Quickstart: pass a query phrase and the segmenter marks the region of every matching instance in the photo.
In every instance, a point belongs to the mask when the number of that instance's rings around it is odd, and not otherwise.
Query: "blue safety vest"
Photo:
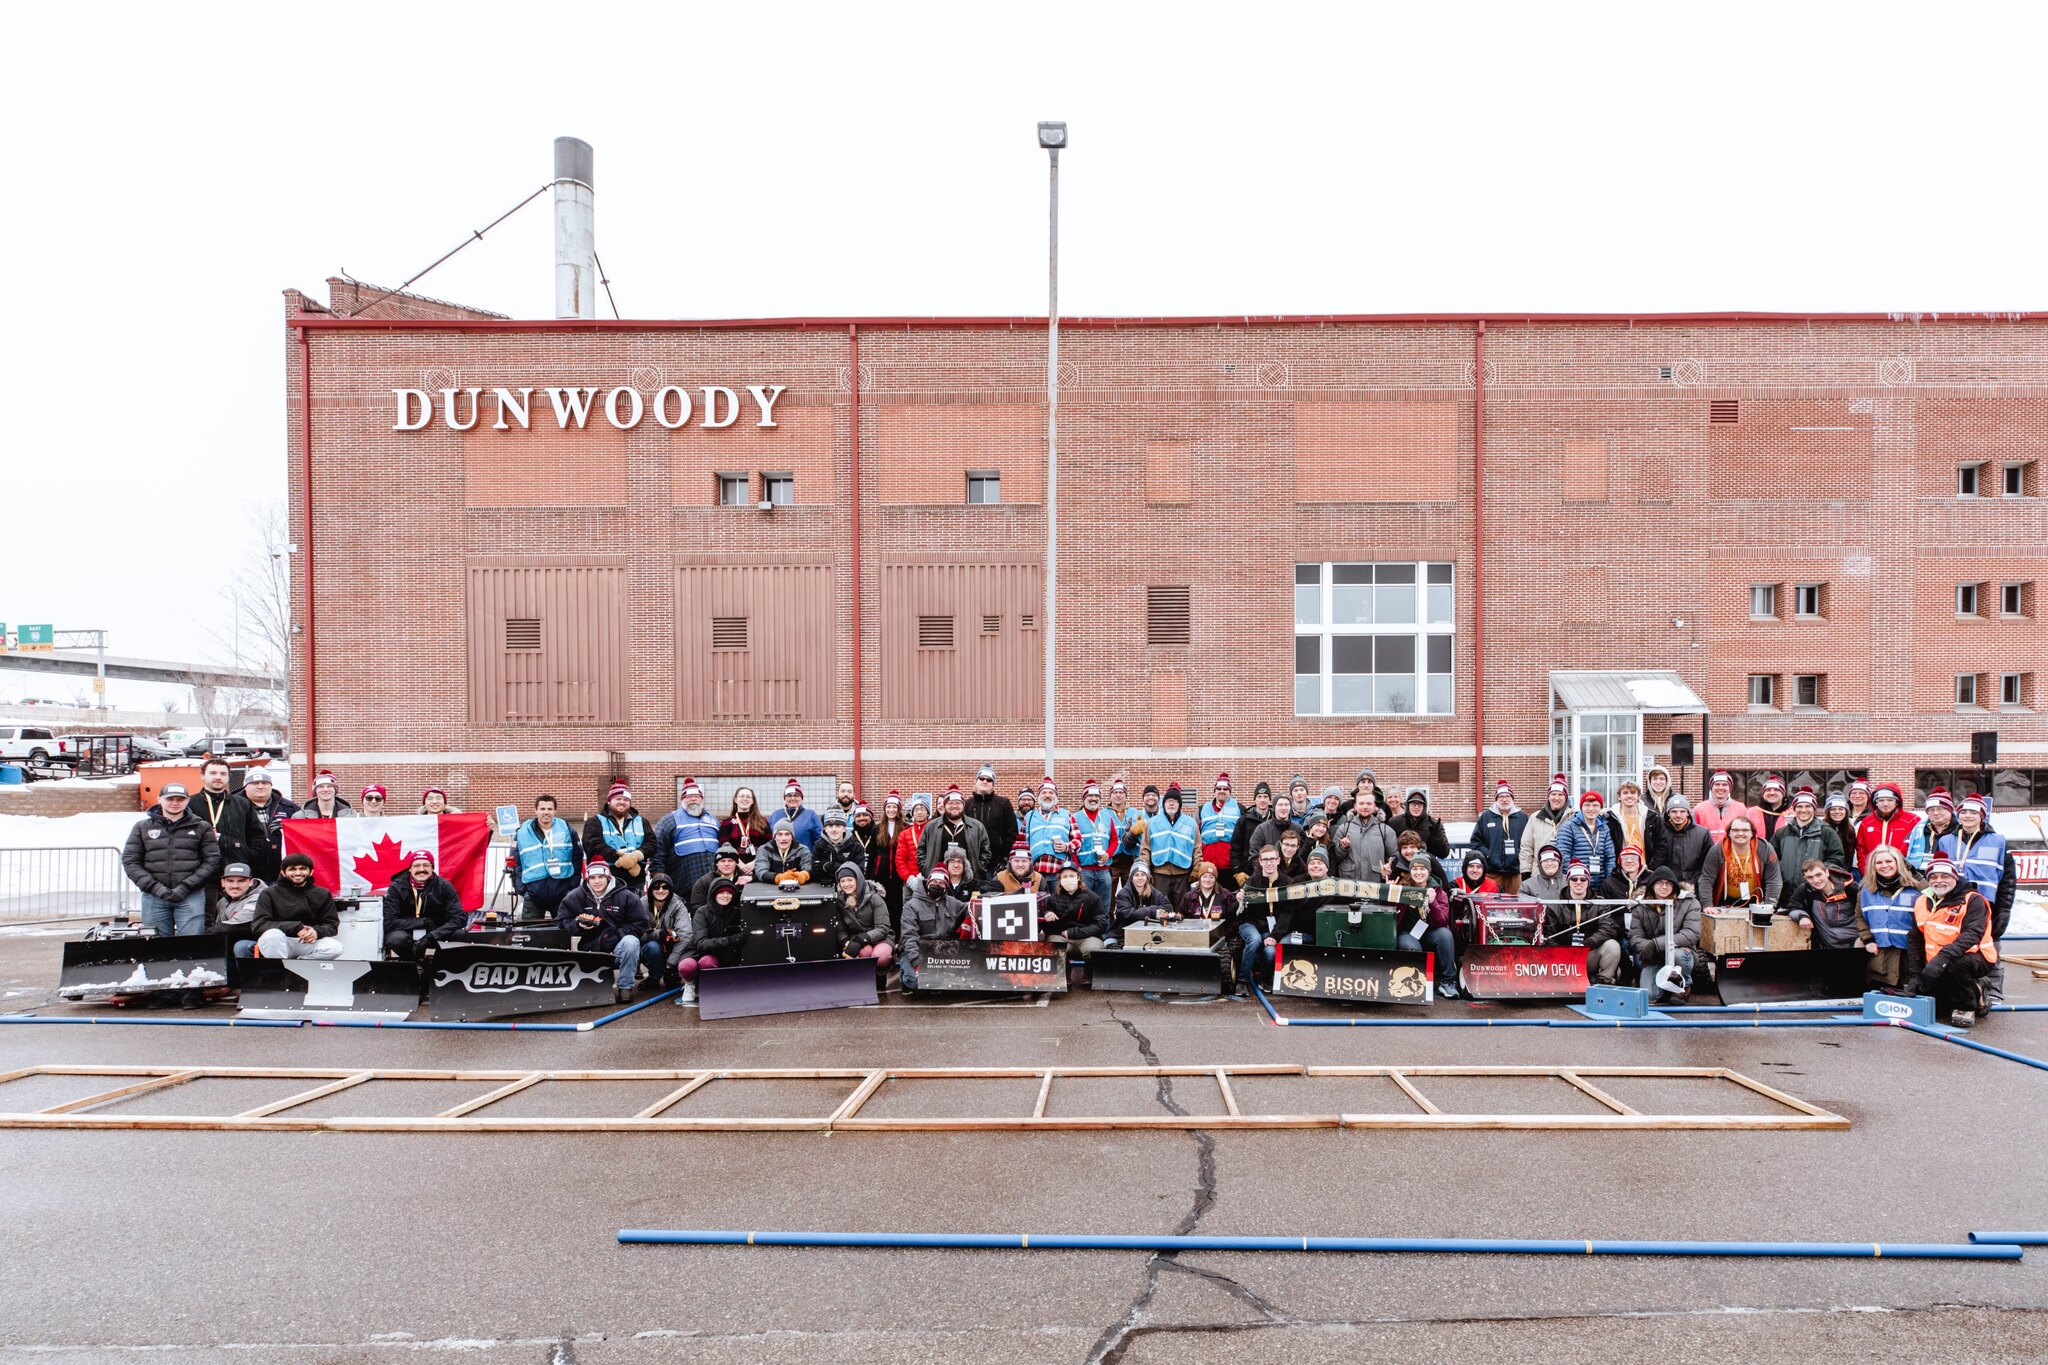
[[[1152,860],[1155,867],[1185,871],[1192,868],[1196,853],[1197,824],[1193,816],[1184,811],[1176,820],[1169,820],[1163,812],[1149,821]]]
[[[719,843],[718,833],[721,822],[707,810],[694,816],[679,808],[674,814],[674,828],[671,844],[671,854],[680,859],[696,854],[714,853]]]
[[[1035,860],[1046,857],[1064,859],[1068,854],[1068,844],[1074,833],[1072,816],[1060,806],[1048,813],[1034,807],[1027,813],[1024,823],[1024,830],[1030,855]]]
[[[1963,847],[1961,830],[1957,830],[1941,839],[1938,849],[1957,863],[1962,874],[1988,902],[1995,902],[2004,867],[2007,847],[2003,836],[1991,829],[1982,829],[1970,845]]]
[[[1219,812],[1211,801],[1204,801],[1200,807],[1199,826],[1200,840],[1203,845],[1230,843],[1241,815],[1241,808],[1233,797],[1227,801]]]
[[[622,826],[615,827],[609,814],[601,814],[599,818],[600,831],[605,842],[614,852],[621,852],[642,847],[645,837],[645,823],[643,817],[636,814]]]
[[[1084,808],[1073,815],[1079,828],[1080,844],[1077,861],[1080,866],[1090,868],[1107,866],[1115,848],[1118,829],[1113,813],[1106,808],[1100,809],[1092,815]]]
[[[529,820],[518,829],[516,837],[521,884],[572,877],[576,875],[578,841],[566,822],[557,818],[544,836],[539,830],[537,821]]]
[[[1120,857],[1135,857],[1141,843],[1137,824],[1142,820],[1149,825],[1152,817],[1145,816],[1140,807],[1127,807],[1118,818],[1119,844],[1117,852]]]
[[[1860,908],[1871,931],[1873,940],[1879,948],[1906,948],[1914,927],[1913,907],[1920,894],[1917,889],[1902,884],[1897,891],[1889,895],[1867,888],[1861,891]]]

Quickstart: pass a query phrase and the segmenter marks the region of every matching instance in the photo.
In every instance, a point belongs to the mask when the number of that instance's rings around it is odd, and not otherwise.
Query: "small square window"
[[[762,477],[763,500],[778,506],[790,505],[793,501],[794,491],[794,479],[792,474],[787,472],[763,472]]]
[[[1954,687],[1955,705],[1959,707],[1973,707],[1977,705],[1977,679],[1975,674],[1954,674]]]
[[[966,476],[967,503],[971,505],[999,504],[1001,500],[999,471],[969,471]]]
[[[2002,472],[2002,492],[2004,496],[2013,497],[2031,496],[2030,480],[2031,466],[2028,462],[2011,462],[2004,464]]]
[[[1978,497],[1980,492],[1980,477],[1982,468],[1981,464],[1959,464],[1957,472],[1957,496],[1962,497]]]
[[[2028,702],[2030,675],[2019,673],[2005,673],[2000,676],[2000,702],[2002,706],[2017,708],[2026,706]]]
[[[720,473],[715,476],[717,506],[746,506],[750,501],[749,477],[744,473]]]
[[[1752,619],[1775,619],[1777,612],[1777,584],[1751,584],[1750,589],[1750,615]]]
[[[1748,675],[1748,705],[1753,710],[1776,708],[1776,685],[1777,679],[1775,675]]]
[[[1971,583],[1957,585],[1955,611],[1958,616],[1974,616],[1978,613],[1979,603],[1979,585]]]
[[[2001,585],[2000,608],[2002,616],[2013,617],[2025,616],[2026,603],[2025,584],[2014,582]]]
[[[1796,617],[1809,618],[1818,618],[1824,615],[1823,607],[1824,597],[1822,584],[1799,584],[1794,587],[1794,613]]]
[[[1825,676],[1818,674],[1795,674],[1794,679],[1794,709],[1820,710],[1825,708]]]

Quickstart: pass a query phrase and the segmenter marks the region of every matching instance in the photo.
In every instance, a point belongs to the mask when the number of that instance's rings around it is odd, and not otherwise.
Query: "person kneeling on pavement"
[[[947,864],[942,863],[921,877],[914,875],[907,879],[898,937],[899,965],[903,987],[906,992],[916,992],[919,965],[922,960],[924,940],[956,936],[968,904],[955,893],[952,874]]]
[[[641,944],[652,937],[654,926],[640,897],[614,879],[609,864],[594,858],[585,869],[583,885],[563,898],[558,913],[558,925],[565,933],[576,936],[578,952],[611,952],[617,965],[616,1001],[631,1002],[637,982]]]
[[[1396,946],[1400,951],[1433,953],[1436,995],[1451,1000],[1459,997],[1455,938],[1450,927],[1450,910],[1448,896],[1442,888],[1433,884],[1435,870],[1430,853],[1418,850],[1411,857],[1399,883],[1404,891],[1409,887],[1426,889],[1429,901],[1428,910],[1419,912],[1404,904],[1399,912],[1401,924]]]
[[[1831,866],[1818,857],[1807,859],[1801,869],[1802,883],[1787,895],[1782,908],[1790,920],[1811,925],[1811,946],[1817,949],[1861,948],[1874,958],[1879,949],[1860,907],[1856,878],[1848,868]]]
[[[1961,879],[1957,865],[1947,855],[1936,855],[1928,863],[1926,891],[1917,899],[1913,908],[1915,930],[1907,948],[1912,975],[1908,993],[1934,996],[1938,1014],[1947,1013],[1954,1028],[1972,1028],[1983,1005],[1984,980],[1998,960],[1992,933],[1992,904],[1970,883]]]
[[[844,937],[842,956],[874,959],[885,972],[895,956],[886,898],[879,887],[870,885],[858,864],[848,859],[839,865],[835,881],[838,925]]]
[[[254,924],[265,885],[256,879],[249,864],[234,861],[223,868],[220,877],[220,898],[216,907],[216,927],[226,938],[231,952],[238,957],[247,958],[253,955],[256,932]]]
[[[1573,862],[1567,870],[1563,895],[1546,907],[1542,937],[1549,944],[1586,948],[1587,954],[1588,981],[1611,985],[1618,982],[1623,958],[1623,931],[1621,907],[1592,905],[1590,869],[1582,862]]]
[[[1661,865],[1652,871],[1642,900],[1630,907],[1628,921],[1629,944],[1640,967],[1639,986],[1651,992],[1653,1000],[1682,1003],[1689,994],[1697,959],[1701,930],[1701,908],[1697,897],[1681,894],[1675,870]],[[1659,996],[1657,978],[1665,966],[1676,963],[1679,976],[1674,990]],[[1671,901],[1668,937],[1665,901]]]
[[[697,978],[702,970],[715,969],[727,962],[737,965],[746,934],[738,883],[728,876],[713,879],[706,900],[691,913],[688,929],[667,960],[670,974],[679,978],[683,986],[676,1003],[680,1006],[697,1002]]]
[[[394,877],[384,894],[383,907],[384,947],[390,957],[403,960],[419,960],[428,948],[464,932],[468,922],[459,894],[450,882],[436,873],[433,853],[422,849],[412,855],[406,870]]]
[[[338,937],[339,921],[331,892],[313,883],[313,859],[304,853],[295,853],[282,859],[281,880],[263,891],[254,922],[256,955],[266,959],[337,959],[344,949]]]

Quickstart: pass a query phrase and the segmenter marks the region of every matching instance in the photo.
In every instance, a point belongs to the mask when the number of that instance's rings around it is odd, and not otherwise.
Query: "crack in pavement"
[[[1154,1252],[1147,1260],[1143,1285],[1120,1320],[1105,1328],[1087,1358],[1088,1365],[1118,1365],[1137,1337],[1148,1332],[1185,1329],[1146,1321],[1150,1306],[1158,1290],[1161,1271],[1172,1270],[1209,1281],[1265,1315],[1268,1321],[1254,1325],[1269,1326],[1286,1321],[1286,1316],[1255,1293],[1225,1274],[1180,1263],[1177,1252]],[[1197,1146],[1196,1186],[1191,1207],[1175,1227],[1174,1236],[1191,1234],[1215,1202],[1217,1180],[1214,1136],[1204,1129],[1186,1130]],[[1156,1068],[1163,1065],[1148,1035],[1110,1006],[1109,1015],[1133,1040],[1145,1065]],[[1174,1077],[1163,1074],[1157,1078],[1157,1101],[1171,1114],[1184,1117],[1190,1113],[1174,1096]]]

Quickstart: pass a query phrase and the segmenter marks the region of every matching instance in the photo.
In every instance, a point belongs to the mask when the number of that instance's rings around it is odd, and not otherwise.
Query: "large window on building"
[[[1295,710],[1297,715],[1449,715],[1453,711],[1455,639],[1454,566],[1451,562],[1297,563],[1295,570]]]

